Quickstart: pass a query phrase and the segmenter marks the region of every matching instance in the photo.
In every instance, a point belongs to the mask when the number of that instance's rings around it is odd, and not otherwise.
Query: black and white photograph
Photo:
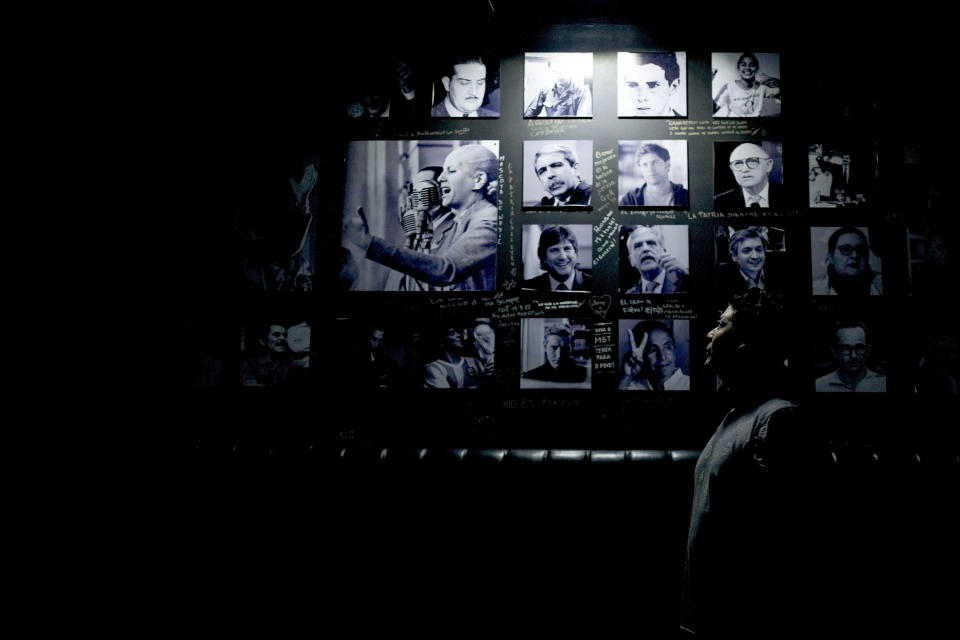
[[[780,74],[780,57],[778,53],[724,52],[714,52],[711,57],[712,75],[713,118],[736,118],[779,117],[781,113]]]
[[[310,293],[313,289],[314,273],[316,257],[317,215],[319,204],[317,161],[314,155],[292,161],[285,175],[274,175],[270,189],[262,192],[251,189],[233,214],[232,235],[240,260],[240,270],[244,288],[250,290]]]
[[[815,375],[815,391],[819,393],[870,392],[887,392],[887,377],[886,362],[882,342],[873,322],[856,314],[823,314],[819,319],[819,343],[816,350]]]
[[[401,58],[389,59],[376,58],[368,61],[357,61],[358,68],[356,73],[350,74],[349,85],[345,87],[346,101],[345,113],[350,119],[381,118],[413,119],[417,112],[417,101],[416,88],[418,80],[416,66],[411,60]]]
[[[689,186],[687,140],[620,140],[618,144],[618,202],[621,207],[683,208],[689,206]]]
[[[687,117],[686,64],[686,52],[617,52],[617,73],[618,117]]]
[[[592,225],[586,224],[565,225],[549,224],[522,225],[522,251],[523,273],[521,289],[546,292],[588,292],[592,290]]]
[[[880,257],[871,249],[870,230],[866,227],[845,226],[837,227],[820,227],[811,227],[812,294],[816,296],[834,296],[849,297],[878,296],[883,294],[883,283]]]
[[[433,95],[431,115],[436,118],[497,118],[500,114],[500,63],[499,56],[487,53],[475,53],[464,55],[451,55],[436,72],[433,85]]]
[[[524,71],[524,108],[523,117],[528,118],[591,118],[593,114],[593,53],[560,52],[558,53],[526,53]]]
[[[921,346],[922,350],[919,355],[914,355],[912,384],[914,393],[931,396],[952,395],[960,394],[960,349],[958,349],[958,332],[955,326],[951,328],[942,327],[940,331],[922,341]]]
[[[960,263],[956,246],[957,238],[956,234],[957,222],[950,222],[942,219],[933,221],[919,221],[907,228],[910,294],[914,296],[934,298],[942,296],[944,292],[952,290],[960,280]]]
[[[618,386],[620,390],[690,391],[690,324],[688,319],[620,319],[619,324],[619,357],[621,378]]]
[[[781,142],[764,140],[753,142],[734,142],[726,141],[714,143],[714,197],[713,202],[715,211],[734,211],[755,208],[784,208],[789,206],[783,184],[783,148]]]
[[[592,327],[588,321],[574,318],[523,318],[521,322],[521,389],[590,389],[592,377]]]
[[[619,292],[627,294],[664,294],[685,293],[689,292],[689,230],[687,225],[625,225],[620,227],[619,248]]]
[[[374,141],[351,141],[348,145],[342,223],[340,289],[352,291],[494,291],[496,278],[497,220],[497,186],[499,162],[499,142],[495,140],[426,140]]]
[[[859,207],[867,204],[869,193],[872,189],[873,178],[866,159],[852,149],[839,146],[819,143],[808,146],[809,207],[817,208]]]
[[[589,208],[591,203],[593,175],[593,140],[529,140],[524,142],[523,163],[523,208],[562,208],[566,207]]]
[[[302,386],[307,380],[310,363],[311,325],[303,320],[280,317],[267,319],[246,322],[242,328],[240,346],[239,379],[241,386],[254,387],[285,387]]]
[[[786,234],[783,228],[758,225],[723,225],[716,226],[717,294],[722,301],[753,288],[768,289],[783,293],[788,275],[788,266],[786,262]]]
[[[362,388],[401,390],[428,389],[478,389],[493,386],[495,369],[496,327],[491,317],[460,315],[418,315],[415,319],[389,314],[382,318],[352,323],[340,338],[345,342],[337,347],[345,351],[340,357],[342,374]]]

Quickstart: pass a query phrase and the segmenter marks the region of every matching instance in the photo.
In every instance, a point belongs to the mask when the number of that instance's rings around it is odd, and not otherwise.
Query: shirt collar
[[[765,286],[765,278],[763,269],[760,271],[756,280],[754,280],[747,275],[739,268],[737,270],[741,276],[749,286],[754,286],[764,290]]]
[[[665,272],[662,268],[659,273],[652,281],[655,282],[659,285],[656,292],[662,292],[665,278]],[[646,288],[645,286],[648,281],[641,272],[641,291]]]
[[[469,114],[465,114],[461,111],[454,107],[448,96],[445,99],[445,105],[449,115],[453,117],[462,117],[465,115],[468,117],[478,117],[478,114],[475,112]]]
[[[571,273],[566,280],[562,281],[562,283],[567,285],[568,290],[573,290],[573,283],[576,273],[575,268]],[[551,287],[551,291],[556,291],[558,286],[561,282],[553,277],[553,275],[548,273],[548,277],[550,282]]]
[[[745,188],[741,187],[741,191],[744,198],[745,205],[749,207],[753,199],[759,198],[759,205],[764,208],[769,208],[769,190],[770,184],[768,180],[759,194],[755,196],[748,193]]]

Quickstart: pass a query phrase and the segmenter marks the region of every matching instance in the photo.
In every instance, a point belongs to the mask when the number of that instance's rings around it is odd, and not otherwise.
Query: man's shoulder
[[[445,101],[441,101],[440,103],[434,106],[431,110],[431,115],[435,117],[449,117],[449,113],[447,111]]]
[[[646,183],[640,187],[636,188],[624,195],[620,202],[621,205],[632,206],[643,206],[643,196]]]
[[[825,277],[814,279],[812,285],[812,295],[830,295],[830,288],[829,279]]]
[[[820,377],[815,380],[815,391],[821,391],[826,390],[833,386],[839,385],[842,386],[837,371],[835,370]]]
[[[744,202],[741,190],[739,187],[721,193],[714,196],[714,208],[718,210],[722,209],[739,208],[744,206]]]
[[[680,184],[671,183],[674,194],[674,205],[685,205],[689,203],[689,199],[688,190]]]
[[[477,111],[478,117],[499,117],[499,112],[481,107]]]
[[[526,279],[522,281],[521,287],[525,289],[531,289],[543,291],[550,291],[549,279],[549,275],[545,273],[530,279]]]

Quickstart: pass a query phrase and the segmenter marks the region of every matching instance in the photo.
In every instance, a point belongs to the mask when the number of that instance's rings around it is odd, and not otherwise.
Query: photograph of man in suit
[[[718,211],[729,211],[748,208],[760,208],[783,207],[784,201],[782,185],[769,179],[774,166],[774,160],[764,146],[754,143],[744,143],[735,147],[728,157],[728,166],[737,184],[733,189],[727,190],[714,196],[714,208]],[[719,160],[723,155],[721,150],[727,146],[723,143],[718,143],[718,152],[714,155]]]
[[[546,225],[540,234],[537,251],[541,268],[546,272],[536,277],[524,280],[522,284],[522,289],[541,291],[590,291],[592,287],[591,269],[581,269],[579,262],[579,246],[576,236],[570,228],[559,225]]]
[[[624,227],[623,232],[628,234],[626,238],[626,248],[630,265],[636,272],[636,276],[632,279],[633,285],[625,288],[624,293],[635,294],[687,293],[687,283],[688,269],[665,249],[663,229],[659,226],[638,226],[629,231],[630,227]]]
[[[733,295],[745,292],[749,288],[780,289],[780,273],[774,268],[772,272],[769,259],[770,242],[768,226],[749,226],[737,230],[730,234],[727,244],[730,261],[719,265],[718,272],[718,286],[721,297],[727,300]]]
[[[534,155],[534,169],[541,186],[546,194],[540,199],[540,206],[564,206],[589,205],[593,186],[585,179],[579,158],[575,150],[566,144],[557,143],[544,145]]]
[[[454,57],[441,78],[441,83],[447,95],[431,109],[432,117],[454,118],[499,117],[499,112],[482,107],[486,95],[487,71],[487,64],[479,55]]]

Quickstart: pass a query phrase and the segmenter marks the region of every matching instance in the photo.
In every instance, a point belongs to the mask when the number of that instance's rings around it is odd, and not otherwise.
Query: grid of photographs
[[[710,366],[709,334],[733,297],[762,289],[788,302],[810,326],[782,359],[809,393],[862,392],[957,393],[957,331],[948,324],[931,322],[906,355],[890,349],[889,300],[907,295],[930,305],[956,278],[955,226],[935,217],[899,230],[878,212],[877,158],[868,145],[833,135],[798,143],[783,124],[778,53],[731,51],[691,57],[686,51],[635,51],[601,55],[571,51],[526,53],[508,67],[496,53],[478,52],[435,61],[387,60],[349,91],[348,117],[359,124],[346,144],[334,285],[344,324],[335,349],[347,375],[370,389],[600,390],[694,392],[724,388]],[[318,244],[323,206],[319,154],[305,154],[286,175],[286,206],[260,216],[238,215],[242,278],[248,291],[302,300],[318,292]],[[241,386],[297,386],[309,379],[321,345],[310,339],[315,318],[286,302],[280,309],[261,309],[241,324],[239,352],[210,366],[220,372],[235,366]],[[806,148],[808,184],[786,176]],[[364,128],[371,118],[410,121],[394,129]],[[674,128],[671,122],[689,119],[699,128]],[[462,118],[478,119],[469,127],[442,121]],[[715,121],[720,128],[702,136],[703,123]]]

